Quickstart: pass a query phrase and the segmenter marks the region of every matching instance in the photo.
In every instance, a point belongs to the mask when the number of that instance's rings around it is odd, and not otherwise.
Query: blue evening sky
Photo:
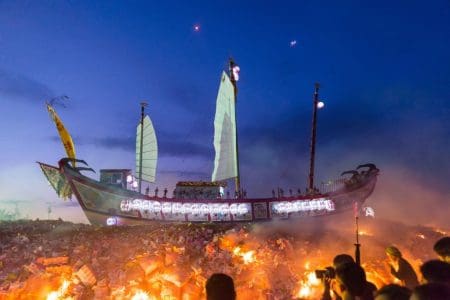
[[[213,142],[215,102],[221,72],[227,65],[228,57],[232,56],[241,68],[237,109],[238,117],[242,183],[250,196],[270,196],[272,188],[279,186],[286,190],[306,187],[308,167],[313,82],[321,82],[320,94],[326,106],[319,113],[316,173],[316,182],[338,177],[341,171],[355,168],[359,163],[374,162],[381,170],[378,186],[367,202],[379,216],[449,226],[450,200],[450,1],[381,1],[0,1],[0,208],[13,210],[12,201],[25,201],[18,205],[25,216],[47,218],[47,202],[53,203],[52,217],[60,216],[72,220],[84,220],[79,207],[62,205],[46,182],[35,161],[55,164],[65,154],[44,105],[46,100],[61,95],[69,95],[66,107],[55,107],[74,139],[78,157],[86,160],[96,170],[103,168],[133,168],[135,127],[139,116],[139,102],[145,99],[158,136],[160,157],[156,187],[172,189],[178,180],[209,180],[213,166],[214,153]],[[199,31],[194,30],[195,23],[201,27]]]

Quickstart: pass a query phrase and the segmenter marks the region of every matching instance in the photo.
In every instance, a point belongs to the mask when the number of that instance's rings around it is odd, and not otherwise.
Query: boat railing
[[[324,194],[334,192],[339,190],[343,188],[344,187],[347,180],[346,178],[337,178],[339,179],[330,180],[323,182],[322,181],[319,189],[320,193]]]

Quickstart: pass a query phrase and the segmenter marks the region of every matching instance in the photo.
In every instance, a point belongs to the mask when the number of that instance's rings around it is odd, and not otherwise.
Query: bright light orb
[[[199,24],[195,24],[193,27],[193,28],[195,32],[199,32],[200,30],[200,25]]]
[[[235,65],[232,69],[233,75],[234,80],[237,81],[239,80],[239,77],[240,67],[236,65],[236,67]]]
[[[117,219],[114,217],[111,217],[107,218],[106,222],[107,226],[112,226],[117,225]]]
[[[320,109],[324,107],[324,102],[320,101],[317,103],[317,108]]]
[[[291,42],[290,40],[290,47],[295,47],[297,43],[297,41],[296,40],[292,40]]]
[[[135,188],[139,187],[138,186],[138,182],[137,181],[133,181],[132,183],[132,187]]]
[[[131,183],[133,180],[133,179],[132,175],[128,175],[126,178],[127,183]]]

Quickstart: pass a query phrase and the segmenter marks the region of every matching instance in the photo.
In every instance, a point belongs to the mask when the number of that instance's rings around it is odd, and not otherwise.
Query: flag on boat
[[[73,141],[69,133],[63,124],[61,120],[52,106],[48,103],[47,104],[47,109],[56,126],[58,133],[66,151],[68,157],[72,159],[76,158],[75,154],[75,150]],[[75,167],[75,162],[73,162],[73,166]]]

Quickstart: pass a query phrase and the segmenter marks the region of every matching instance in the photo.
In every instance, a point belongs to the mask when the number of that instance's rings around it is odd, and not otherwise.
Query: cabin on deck
[[[196,199],[207,199],[209,200],[220,199],[224,197],[224,188],[226,187],[226,183],[222,182],[216,182],[194,181],[181,181],[176,184],[176,187],[174,193],[174,198],[195,200]]]

